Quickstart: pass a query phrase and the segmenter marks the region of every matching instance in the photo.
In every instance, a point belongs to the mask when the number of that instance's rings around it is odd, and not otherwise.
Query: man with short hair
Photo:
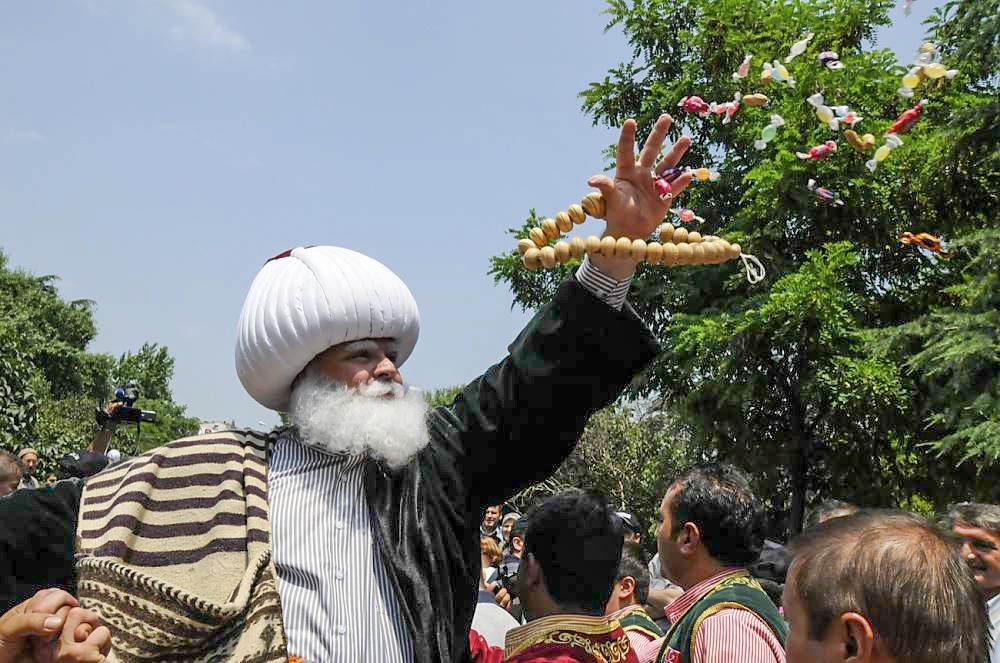
[[[823,501],[811,509],[807,514],[803,523],[803,530],[807,530],[814,526],[830,519],[850,515],[857,512],[860,509],[855,505],[851,503],[836,499],[828,499]]]
[[[503,545],[503,536],[499,525],[503,506],[499,504],[495,505],[490,505],[486,507],[480,526],[480,537],[489,537],[493,539],[501,546]]]
[[[572,662],[636,661],[627,637],[618,622],[607,618],[603,611],[611,595],[622,553],[622,528],[618,518],[602,499],[579,490],[573,490],[548,498],[531,511],[525,541],[525,552],[516,582],[517,592],[523,603],[528,624],[507,632],[505,661],[511,663]]]
[[[22,467],[17,458],[10,453],[4,450],[0,450],[0,496],[4,496],[13,492],[19,488],[22,477]]]
[[[661,523],[657,531],[657,546],[664,572],[684,589],[684,593],[667,607],[665,612],[670,624],[667,634],[638,652],[640,661],[665,661],[669,663],[785,663],[783,644],[786,630],[779,612],[762,588],[749,574],[746,567],[758,558],[763,542],[763,510],[746,477],[739,469],[727,464],[695,466],[686,472],[669,487],[660,506]]]
[[[650,579],[647,567],[642,561],[643,557],[641,548],[635,543],[626,543],[623,548],[621,561],[611,596],[607,603],[605,611],[609,618],[617,620],[622,627],[634,649],[647,645],[651,641],[663,637],[663,631],[647,614],[644,608],[647,598]]]
[[[953,546],[923,518],[900,511],[862,511],[852,515],[831,519],[805,532],[791,546],[794,558],[784,590],[784,608],[790,631],[786,642],[788,663],[982,663],[987,658],[987,619],[981,603],[981,593]]]
[[[992,645],[990,663],[1000,663],[1000,506],[991,504],[977,503],[959,503],[949,507],[947,518],[948,526],[960,545],[960,554],[970,568],[983,593],[987,607]]]
[[[22,477],[20,483],[19,488],[30,489],[35,489],[39,487],[40,483],[34,475],[36,470],[39,457],[37,451],[33,448],[28,447],[21,449],[18,455],[18,459],[22,467]]]

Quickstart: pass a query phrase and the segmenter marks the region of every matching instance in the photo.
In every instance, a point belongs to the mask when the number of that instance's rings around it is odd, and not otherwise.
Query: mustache
[[[376,380],[361,385],[355,390],[362,396],[373,398],[379,398],[387,396],[391,396],[395,398],[401,398],[406,394],[407,390],[403,385],[392,381],[380,381]]]

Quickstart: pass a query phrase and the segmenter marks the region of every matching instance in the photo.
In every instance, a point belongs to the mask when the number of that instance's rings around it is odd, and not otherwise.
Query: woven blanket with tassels
[[[245,430],[180,439],[91,478],[83,492],[77,543],[78,591],[82,604],[96,611],[113,632],[112,661],[260,662],[288,660],[275,574],[271,560],[267,492],[267,462],[273,438]]]

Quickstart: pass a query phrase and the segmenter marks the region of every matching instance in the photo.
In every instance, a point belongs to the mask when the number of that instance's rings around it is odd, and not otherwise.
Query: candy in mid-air
[[[914,244],[926,250],[939,255],[945,259],[952,257],[950,253],[945,252],[940,240],[935,236],[925,232],[914,233],[908,232],[903,232],[899,238],[901,243],[905,245],[909,245]]]
[[[693,210],[686,208],[671,208],[671,211],[681,222],[688,223],[695,221],[703,224],[705,219],[697,215]]]
[[[795,87],[795,81],[785,66],[778,61],[773,64],[769,62],[764,62],[761,77],[761,83],[769,84],[772,80],[784,83],[791,87]]]
[[[668,168],[658,175],[654,172],[653,174],[654,178],[663,178],[669,183],[671,183],[679,177],[688,171],[688,169],[683,167],[672,167]]]
[[[919,119],[923,108],[928,102],[925,98],[913,107],[903,112],[885,133],[898,135],[906,132],[913,127]]]
[[[827,140],[823,144],[815,146],[809,149],[808,153],[796,152],[796,156],[800,159],[807,160],[818,160],[826,158],[838,150],[836,142],[832,140]]]
[[[880,163],[886,160],[890,154],[892,150],[903,145],[903,141],[895,134],[887,134],[885,137],[885,143],[877,149],[872,159],[866,162],[866,166],[870,171],[874,173]]]
[[[814,179],[808,179],[807,187],[821,202],[840,206],[844,205],[844,201],[833,191],[824,187],[818,186]]]
[[[767,104],[769,100],[766,95],[759,93],[743,95],[742,100],[745,105],[752,107],[761,107]]]
[[[710,105],[698,96],[685,96],[678,104],[683,110],[703,116],[707,115],[710,109]]]
[[[704,167],[700,167],[689,170],[693,178],[703,182],[707,181],[712,182],[718,181],[720,177],[720,173]]]
[[[826,51],[821,53],[817,56],[820,63],[824,65],[831,70],[838,70],[844,68],[843,62],[841,62],[837,53],[832,51]]]
[[[814,33],[808,33],[804,38],[794,43],[790,49],[788,55],[785,59],[785,63],[789,63],[796,57],[804,53],[813,37],[814,37]]]
[[[852,148],[861,153],[865,153],[874,147],[876,140],[873,134],[869,133],[859,136],[853,129],[849,129],[844,132],[845,138]]]
[[[904,12],[904,16],[910,16],[912,12],[912,6],[914,0],[905,0]]]
[[[848,124],[853,127],[856,123],[864,119],[846,106],[838,106],[832,107],[825,105],[824,98],[822,93],[816,93],[806,99],[815,109],[816,115],[820,122],[827,125],[832,130],[839,130],[840,124],[843,123]]]
[[[736,72],[732,73],[732,77],[734,81],[738,81],[748,75],[751,61],[753,57],[751,54],[747,54]]]
[[[950,80],[959,73],[956,69],[948,70],[940,61],[940,53],[936,45],[930,41],[921,45],[916,58],[913,62],[912,66],[902,78],[902,86],[896,91],[901,97],[910,98],[914,95],[914,89],[925,79],[935,79],[946,78]]]
[[[784,126],[785,122],[781,116],[776,114],[771,114],[770,123],[762,129],[760,138],[754,142],[754,148],[758,150],[763,150],[769,142],[775,138],[778,128]]]
[[[738,92],[735,93],[733,101],[720,103],[712,102],[709,107],[709,112],[716,115],[724,116],[721,124],[729,124],[732,117],[740,107],[741,94]]]

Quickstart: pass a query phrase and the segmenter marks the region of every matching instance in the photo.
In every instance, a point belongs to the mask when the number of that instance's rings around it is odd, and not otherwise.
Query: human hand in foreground
[[[80,608],[77,600],[65,591],[56,589],[46,589],[38,592],[33,596],[0,616],[0,663],[48,663],[55,661],[62,663],[82,662],[91,663],[101,663],[110,649],[110,631],[105,627],[101,627],[96,614]]]
[[[673,119],[667,113],[659,116],[636,161],[635,152],[636,121],[627,119],[621,130],[617,149],[615,174],[613,179],[604,175],[595,175],[588,180],[588,184],[600,190],[606,205],[606,229],[604,235],[617,238],[646,239],[661,223],[678,196],[684,191],[691,181],[691,173],[684,173],[671,183],[673,198],[661,199],[654,184],[656,175],[678,165],[691,143],[689,138],[682,136],[662,158],[657,158]],[[607,257],[596,253],[590,255],[590,260],[602,271],[615,278],[623,279],[632,274],[638,261],[625,257]]]

